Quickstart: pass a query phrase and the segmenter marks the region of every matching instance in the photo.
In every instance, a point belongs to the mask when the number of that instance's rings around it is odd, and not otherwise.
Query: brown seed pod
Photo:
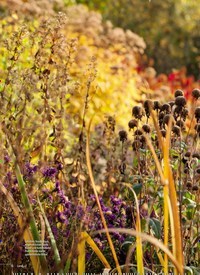
[[[192,95],[194,99],[198,100],[200,97],[200,89],[195,89],[192,91]]]
[[[195,158],[200,159],[200,154],[197,152],[196,152],[192,154],[192,157]]]
[[[192,188],[193,191],[198,191],[199,189],[198,185],[194,185]]]
[[[195,115],[196,120],[197,118],[197,123],[200,119],[200,107],[198,107],[195,109],[195,114],[194,112]]]
[[[137,130],[136,130],[134,134],[135,136],[139,136],[142,135],[142,131],[139,129]]]
[[[151,130],[149,125],[148,124],[144,124],[142,127],[142,129],[145,131],[143,132],[150,133]]]
[[[121,141],[123,142],[127,140],[127,132],[123,130],[119,131],[120,142]]]
[[[185,97],[181,96],[177,96],[175,100],[175,104],[179,107],[184,107],[186,105],[186,101]]]
[[[162,129],[161,132],[162,136],[165,137],[166,137],[166,130]]]
[[[145,100],[143,105],[145,110],[146,116],[149,118],[151,110],[153,109],[154,105],[152,101],[153,100]]]
[[[175,97],[175,98],[179,96],[183,96],[184,94],[182,90],[176,90],[174,95]]]
[[[138,122],[136,119],[133,119],[129,121],[128,125],[130,129],[134,129],[136,126],[137,128]]]
[[[153,109],[158,111],[159,109],[160,111],[161,106],[162,106],[159,101],[154,101],[153,104]]]
[[[178,120],[176,123],[176,125],[180,127],[181,129],[185,129],[185,124],[183,120]]]
[[[162,105],[161,110],[162,111],[164,111],[166,113],[170,113],[171,111],[171,106],[167,103],[166,103]]]
[[[172,131],[175,135],[180,136],[180,131],[181,133],[180,128],[180,127],[176,125],[172,127]]]
[[[132,115],[137,119],[141,119],[144,114],[142,107],[138,106],[134,106],[132,110]]]

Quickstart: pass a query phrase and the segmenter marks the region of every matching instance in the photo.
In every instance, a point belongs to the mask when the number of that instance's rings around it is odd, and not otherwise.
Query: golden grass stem
[[[90,158],[90,131],[92,120],[92,118],[89,123],[88,129],[87,131],[86,150],[86,159],[88,171],[91,183],[95,197],[99,211],[102,222],[105,229],[106,234],[110,248],[112,252],[113,257],[115,262],[118,273],[121,274],[121,270],[116,253],[112,240],[110,236],[106,221],[102,210],[101,205],[99,200],[97,191],[93,175]]]

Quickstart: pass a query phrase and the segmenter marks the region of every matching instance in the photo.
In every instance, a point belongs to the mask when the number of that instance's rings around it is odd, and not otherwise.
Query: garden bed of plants
[[[52,9],[46,15],[39,12],[39,7],[33,11],[28,10],[23,14],[15,7],[15,11],[2,4],[0,59],[0,144],[0,274],[47,274],[92,273],[101,274],[129,272],[140,274],[158,274],[162,272],[166,274],[199,274],[200,244],[199,220],[200,216],[199,202],[200,198],[199,186],[200,180],[200,96],[199,83],[187,77],[184,70],[167,75],[157,76],[152,68],[141,67],[145,43],[143,39],[130,31],[114,28],[110,22],[103,22],[99,13],[88,11],[84,6],[71,6],[58,13]]]

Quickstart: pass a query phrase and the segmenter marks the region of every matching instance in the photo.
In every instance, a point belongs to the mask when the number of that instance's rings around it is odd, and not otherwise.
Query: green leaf
[[[161,225],[159,220],[155,218],[150,218],[149,221],[149,225],[153,232],[155,237],[159,239],[161,238]]]
[[[142,184],[140,183],[133,185],[133,187],[132,187],[134,191],[136,194],[137,195],[141,192],[142,188]]]

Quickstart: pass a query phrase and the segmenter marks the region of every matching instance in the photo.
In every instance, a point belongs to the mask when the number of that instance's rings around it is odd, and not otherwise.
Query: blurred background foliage
[[[147,45],[146,54],[153,59],[155,69],[160,73],[164,72],[168,74],[173,67],[178,69],[183,65],[187,67],[189,74],[193,74],[199,79],[200,57],[200,8],[199,1],[181,0],[170,0],[160,1],[154,0],[150,1],[146,0],[77,0],[76,3],[86,4],[91,9],[99,10],[102,14],[105,20],[111,20],[114,25],[124,28],[129,29],[143,37]]]

